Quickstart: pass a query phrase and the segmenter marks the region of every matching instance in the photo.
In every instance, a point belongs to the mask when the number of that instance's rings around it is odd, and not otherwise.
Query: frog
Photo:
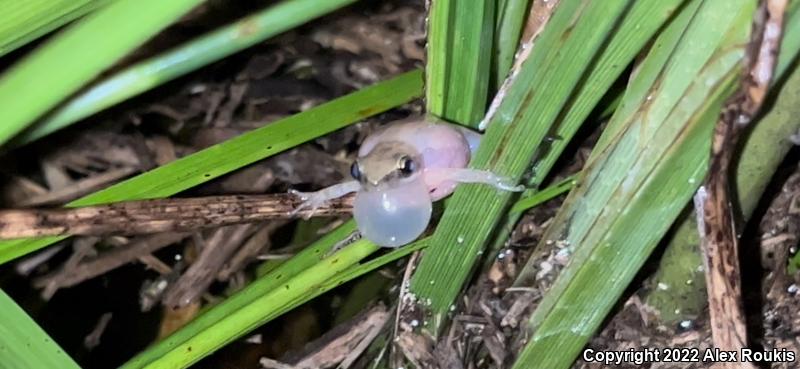
[[[511,179],[486,170],[468,168],[469,162],[480,144],[482,134],[461,126],[429,116],[414,116],[390,123],[365,138],[350,169],[352,179],[314,192],[289,191],[303,201],[292,213],[307,209],[314,210],[330,200],[355,192],[353,204],[353,217],[362,236],[380,246],[395,248],[412,242],[421,236],[427,228],[432,216],[433,203],[452,194],[460,183],[472,183],[488,185],[502,191],[522,192],[525,186],[512,183]]]

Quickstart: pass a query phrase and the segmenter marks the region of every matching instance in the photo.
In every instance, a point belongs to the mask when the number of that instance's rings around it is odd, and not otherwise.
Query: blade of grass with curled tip
[[[54,368],[81,369],[14,301],[0,289],[0,368]]]
[[[67,205],[72,207],[130,200],[158,198],[172,195],[303,143],[373,115],[400,105],[420,96],[422,92],[422,77],[420,71],[413,71],[355,92],[295,115],[280,120],[213,146],[72,202]],[[63,238],[42,238],[0,242],[0,264],[53,243]]]
[[[0,127],[0,146],[44,114],[125,55],[203,1],[201,0],[116,0],[52,38],[45,44],[13,66],[0,78],[0,109],[3,113],[3,123]]]
[[[469,2],[453,0],[432,1],[429,18],[428,59],[426,70],[426,92],[427,112],[441,118],[464,125],[476,126],[485,113],[488,97],[492,53],[485,51],[492,48],[494,25],[495,0],[476,0]]]
[[[713,127],[723,102],[736,87],[755,3],[749,0],[708,0],[690,2],[660,36],[632,78],[623,101],[593,152],[578,187],[571,192],[561,210],[543,238],[543,242],[559,240],[569,245],[571,259],[529,320],[530,338],[513,368],[568,368],[593,334],[699,184],[706,170]],[[524,286],[535,280],[535,262],[528,262],[518,282]]]
[[[6,1],[0,2],[0,57],[41,36],[108,3],[113,0],[27,0],[25,1]]]
[[[356,0],[334,0],[321,2],[317,0],[287,0],[188,42],[183,45],[133,65],[95,84],[60,106],[53,112],[14,139],[12,145],[22,145],[35,140],[109,107],[232,54],[278,34],[350,4]]]
[[[560,2],[548,25],[538,38],[528,59],[524,61],[505,94],[504,100],[490,118],[491,122],[471,165],[476,168],[485,169],[518,181],[529,167],[529,163],[583,74],[589,66],[618,19],[628,7],[629,1],[595,1],[565,0]],[[430,301],[431,305],[423,307],[433,317],[426,327],[432,335],[437,336],[453,303],[458,295],[485,245],[511,199],[512,194],[481,185],[460,185],[450,201],[426,251],[411,281],[411,292],[417,295],[419,301]]]

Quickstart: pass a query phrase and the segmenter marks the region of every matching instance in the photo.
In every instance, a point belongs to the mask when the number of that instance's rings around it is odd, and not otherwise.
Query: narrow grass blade
[[[52,368],[81,369],[26,313],[8,296],[0,289],[0,368]]]
[[[540,191],[532,193],[531,196],[523,198],[516,202],[511,208],[509,212],[510,214],[520,213],[537,206],[557,196],[567,192],[577,184],[576,180],[578,176],[576,173],[576,175],[572,175],[549,187]]]
[[[647,44],[651,41],[653,37],[686,1],[682,0],[638,0],[633,2],[619,25],[612,34],[606,46],[602,49],[590,71],[583,79],[574,95],[576,96],[565,108],[554,131],[549,133],[552,139],[541,157],[537,159],[529,186],[536,188],[541,184],[575,134],[601,99],[607,94],[614,83]]]
[[[674,14],[686,2],[682,0],[641,0],[634,2],[600,54],[588,74],[579,85],[574,98],[568,102],[555,126],[554,130],[549,133],[550,138],[543,144],[542,153],[536,160],[531,178],[528,182],[529,189],[522,194],[520,202],[535,195],[538,188],[549,174],[551,170],[573,137],[602,98],[610,93],[617,93],[609,90],[626,68],[651,40],[653,36]],[[512,212],[504,222],[493,245],[492,250],[499,249],[505,242],[521,214]],[[616,108],[621,97],[620,92],[616,98],[600,116],[592,121],[599,121],[610,115]]]
[[[428,41],[427,46],[428,50],[425,77],[426,110],[430,113],[441,116],[445,113],[445,106],[447,99],[447,89],[449,77],[449,68],[452,63],[449,51],[451,46],[450,34],[452,29],[451,22],[457,0],[440,0],[431,4],[428,17]]]
[[[476,126],[484,114],[488,100],[488,93],[492,53],[485,50],[491,50],[493,38],[494,24],[495,0],[477,0],[469,3],[452,0],[444,0],[431,3],[427,69],[426,74],[427,112],[436,116],[460,124]]]
[[[471,165],[518,181],[529,167],[529,163],[583,74],[598,51],[618,18],[628,6],[628,1],[589,1],[565,0],[560,3],[546,28],[538,38],[528,59],[524,61],[505,95],[505,99],[493,114],[487,131]],[[416,294],[420,301],[430,301],[431,305],[424,307],[433,316],[427,327],[434,336],[438,335],[450,307],[458,296],[480,253],[511,199],[512,194],[481,185],[460,185],[453,196],[432,238],[431,245],[424,255],[411,282],[411,292]]]
[[[276,268],[266,275],[256,280],[245,288],[207,311],[176,332],[150,347],[126,363],[122,368],[169,367],[185,367],[212,352],[216,349],[250,331],[278,314],[276,308],[264,307],[261,315],[251,315],[243,318],[236,314],[242,309],[258,305],[263,297],[285,285],[295,289],[313,288],[313,285],[305,285],[293,282],[295,277],[325,260],[325,256],[342,240],[347,238],[355,229],[355,223],[350,221],[325,236]],[[237,325],[225,335],[219,327],[230,324]],[[177,358],[171,358],[179,348],[191,348]],[[200,345],[194,345],[198,340],[209,341]]]
[[[528,14],[528,10],[531,0],[497,0],[496,24],[493,49],[495,51],[492,69],[492,91],[496,91],[507,77],[512,65],[519,46],[522,29]]]
[[[180,159],[168,164],[72,202],[68,206],[82,206],[129,200],[166,197],[200,184],[333,131],[375,114],[391,109],[421,95],[422,91],[421,71],[413,71],[334,100],[290,117],[280,120]],[[0,242],[0,264],[33,251],[57,241],[63,238],[45,238]]]
[[[321,259],[343,236],[339,229],[285,263],[278,269],[259,279],[249,286],[218,305],[212,308],[181,329],[135,357],[125,364],[121,369],[148,368],[184,368],[232,341],[245,335],[260,326],[330,290],[426,247],[427,239],[419,241],[361,264],[359,262],[380,248],[364,240],[353,243],[335,254]],[[345,228],[355,228],[351,221]],[[296,273],[285,273],[290,269]]]
[[[344,270],[376,251],[379,247],[363,239],[348,246],[304,270],[285,282],[237,310],[231,312],[216,323],[213,328],[200,331],[186,341],[173,346],[155,361],[126,365],[121,368],[185,368],[217,349],[276,317],[289,308],[297,305],[294,301]]]
[[[631,81],[623,101],[591,156],[577,188],[573,190],[542,241],[564,241],[572,253],[570,261],[530,318],[531,337],[513,368],[567,368],[609,311],[671,223],[678,215],[701,181],[706,170],[711,133],[722,103],[733,89],[741,72],[740,63],[748,37],[755,2],[748,0],[708,0],[690,2],[665,30],[656,42]],[[530,283],[535,278],[535,264],[529,263],[524,269],[521,281]]]
[[[745,220],[749,219],[759,202],[763,193],[785,156],[795,144],[789,138],[800,130],[800,120],[795,118],[800,115],[800,71],[795,60],[793,65],[788,64],[797,56],[791,51],[800,49],[796,41],[800,35],[800,2],[796,1],[787,12],[786,32],[775,73],[778,88],[770,93],[776,99],[747,137],[738,161],[736,175],[737,206]],[[652,277],[651,286],[663,286],[649,291],[644,300],[647,305],[658,311],[660,320],[666,324],[673,324],[686,319],[695,319],[707,305],[704,275],[695,214],[687,210],[681,217],[680,223],[669,240],[656,272]],[[780,78],[785,78],[785,84],[781,83]]]
[[[26,1],[6,1],[0,2],[0,57],[41,36],[108,3],[113,0],[28,0]]]
[[[13,141],[13,145],[22,145],[42,137],[102,110],[253,45],[271,37],[354,2],[356,0],[337,0],[321,2],[317,0],[287,0],[189,42],[164,53],[140,62],[121,71],[96,84],[68,101],[35,125],[22,133]]]
[[[56,105],[122,57],[201,2],[203,0],[176,0],[172,1],[150,0],[117,0],[94,13],[50,40],[10,69],[0,79],[0,109],[3,113],[3,123],[0,127],[0,146],[6,142]]]

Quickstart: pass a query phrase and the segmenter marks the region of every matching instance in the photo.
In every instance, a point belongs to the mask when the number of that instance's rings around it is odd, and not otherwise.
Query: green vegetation
[[[488,170],[528,185],[522,194],[498,191],[485,185],[461,185],[448,202],[432,235],[387,253],[364,239],[338,247],[357,227],[352,221],[332,230],[285,261],[261,268],[264,273],[241,290],[208,309],[183,328],[133,357],[123,368],[185,368],[258,327],[332,289],[418,251],[422,252],[409,286],[428,320],[419,328],[435,339],[449,326],[452,312],[472,277],[508,239],[510,231],[526,210],[571,191],[538,245],[541,250],[554,241],[566,245],[571,258],[522,328],[528,339],[513,368],[569,368],[671,226],[677,229],[655,280],[671,286],[690,279],[698,283],[684,285],[688,291],[656,291],[648,301],[662,310],[695,312],[702,307],[702,278],[697,275],[692,223],[680,214],[705,176],[712,129],[724,100],[736,88],[756,0],[561,0],[536,40],[519,40],[530,4],[529,0],[479,0],[474,3],[442,0],[431,2],[426,71],[407,72],[240,135],[71,202],[70,207],[171,196],[424,96],[427,113],[466,126],[489,125],[470,167]],[[0,3],[0,56],[57,29],[0,76],[0,111],[4,112],[0,141],[6,150],[29,143],[109,107],[355,1],[287,0],[98,80],[94,80],[130,52],[199,4],[200,0],[87,0],[12,2]],[[779,82],[790,76],[783,90],[774,90],[776,104],[749,138],[742,152],[739,183],[745,214],[751,213],[773,172],[788,150],[789,142],[773,143],[799,128],[794,118],[797,105],[795,60],[800,48],[799,1],[792,1],[777,72]],[[79,367],[2,291],[0,292],[0,362],[14,367]],[[555,167],[580,129],[593,130],[607,114],[611,116],[582,171],[543,189]],[[0,263],[7,263],[64,238],[0,241]],[[535,285],[538,266],[533,258],[523,266],[514,287],[527,288]],[[686,304],[667,304],[672,292],[692,295]],[[664,314],[667,321],[685,316]],[[517,53],[521,41],[526,52]]]

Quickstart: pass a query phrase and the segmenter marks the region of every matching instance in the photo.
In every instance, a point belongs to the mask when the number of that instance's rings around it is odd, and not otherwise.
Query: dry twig
[[[175,308],[186,306],[195,301],[205,292],[215,279],[219,271],[246,239],[257,230],[257,224],[245,224],[241,225],[220,228],[214,230],[211,236],[206,239],[198,257],[180,277],[172,287],[166,293],[164,297],[164,305]]]
[[[296,369],[329,368],[335,367],[342,368],[349,368],[377,336],[388,321],[390,314],[383,305],[378,305],[358,315],[347,322],[338,326],[318,339],[308,344],[308,349],[304,356],[298,359],[289,358],[286,362],[293,362],[291,365],[263,357],[260,361],[263,368],[272,369]]]
[[[148,255],[162,248],[180,241],[188,235],[177,233],[166,233],[144,237],[126,246],[109,251],[92,258],[82,260],[71,266],[66,265],[56,272],[34,280],[34,286],[39,287],[53,286],[57,288],[69,287],[103,274],[135,260],[143,255]]]
[[[756,12],[751,39],[744,58],[744,74],[738,91],[726,101],[715,129],[708,177],[704,186],[699,189],[694,199],[703,250],[710,309],[713,343],[720,350],[740,352],[746,345],[746,324],[742,306],[740,273],[738,261],[738,243],[731,206],[730,185],[731,166],[741,133],[754,118],[763,103],[773,76],[782,34],[783,18],[788,0],[763,0]],[[755,368],[750,363],[724,363],[723,368]]]
[[[78,208],[42,209],[0,210],[0,239],[52,236],[77,235],[87,235],[102,236],[112,234],[124,234],[128,235],[164,232],[180,232],[203,228],[255,222],[273,219],[291,219],[291,212],[303,202],[298,197],[288,194],[272,194],[270,195],[242,195],[134,201]],[[308,210],[300,210],[297,216],[332,216],[350,213],[352,208],[352,196],[333,200],[312,212]]]

